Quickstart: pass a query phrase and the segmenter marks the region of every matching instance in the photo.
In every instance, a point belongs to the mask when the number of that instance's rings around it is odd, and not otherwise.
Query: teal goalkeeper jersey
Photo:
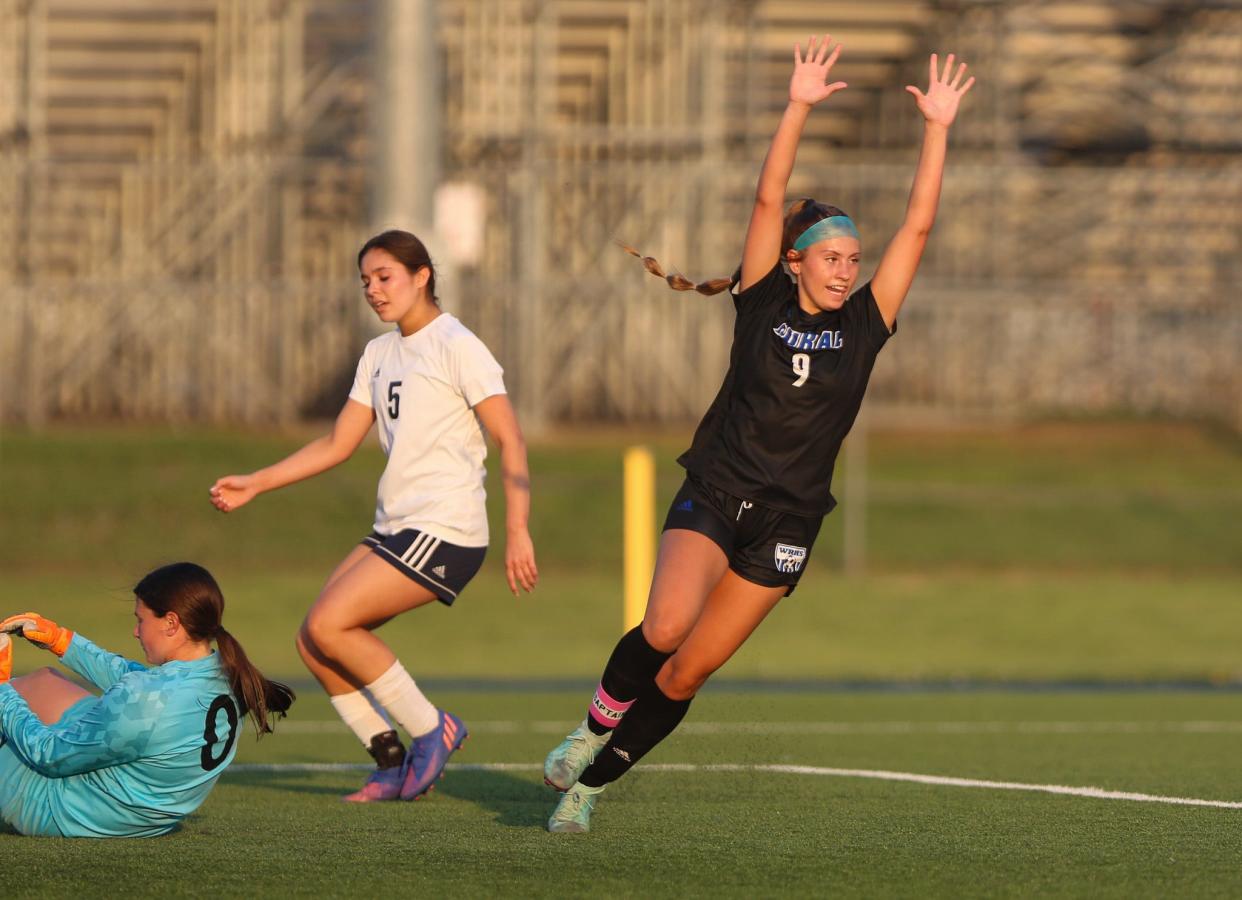
[[[195,661],[172,661],[152,669],[103,650],[80,635],[75,635],[61,662],[104,692],[100,697],[84,699],[69,709],[57,724],[43,725],[11,684],[0,685],[0,817],[22,834],[73,837],[136,837],[166,834],[200,805],[235,754],[240,715],[217,653]]]

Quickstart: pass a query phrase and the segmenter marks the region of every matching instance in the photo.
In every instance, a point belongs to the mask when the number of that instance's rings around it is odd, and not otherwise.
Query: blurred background
[[[208,507],[205,490],[218,475],[261,466],[298,447],[343,403],[360,349],[377,328],[359,290],[354,254],[369,234],[394,225],[419,233],[433,249],[442,301],[499,357],[532,446],[536,540],[545,577],[537,598],[514,605],[501,585],[498,544],[468,603],[389,625],[434,674],[593,675],[620,624],[620,453],[630,442],[650,442],[659,456],[661,505],[680,481],[674,462],[725,372],[733,319],[727,300],[670,292],[615,245],[623,240],[695,280],[729,275],[737,264],[757,172],[786,99],[792,44],[828,30],[846,47],[834,75],[851,86],[812,113],[789,190],[844,207],[862,228],[865,278],[903,215],[922,125],[905,84],[926,84],[929,52],[956,52],[979,78],[954,127],[938,225],[893,342],[885,349],[837,480],[844,507],[828,520],[804,585],[725,672],[751,678],[1173,681],[1224,685],[1242,679],[1242,441],[1242,4],[1233,0],[868,0],[158,0],[0,0],[0,571],[0,603],[72,610],[78,626],[125,645],[128,609],[111,604],[150,566],[187,556],[211,567],[279,670],[298,674],[291,633],[330,569],[368,528],[381,457],[371,444],[345,467],[223,519]],[[590,637],[579,656],[544,652],[568,620]]]

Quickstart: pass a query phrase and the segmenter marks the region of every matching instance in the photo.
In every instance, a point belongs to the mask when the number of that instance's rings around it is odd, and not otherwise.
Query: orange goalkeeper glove
[[[0,632],[0,684],[7,683],[10,679],[12,671],[12,643],[7,633]]]
[[[6,618],[0,622],[0,632],[20,633],[29,641],[52,652],[60,658],[67,650],[74,635],[73,631],[62,627],[36,613],[28,612]]]

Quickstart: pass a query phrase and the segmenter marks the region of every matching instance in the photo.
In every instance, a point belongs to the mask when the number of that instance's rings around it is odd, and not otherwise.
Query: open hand
[[[938,55],[934,53],[930,56],[929,69],[930,73],[928,90],[925,94],[913,85],[907,85],[905,89],[915,97],[919,108],[928,124],[936,124],[948,127],[954,121],[961,98],[976,83],[973,75],[963,83],[967,67],[965,63],[961,63],[954,75],[953,70],[955,55],[950,53],[946,59],[943,74],[938,72],[939,64]]]
[[[813,106],[848,85],[844,82],[825,83],[828,73],[837,60],[841,50],[839,42],[830,52],[831,36],[825,33],[821,42],[814,36],[810,37],[804,59],[798,44],[794,46],[794,70],[790,84],[790,101]]]
[[[511,531],[506,542],[506,554],[505,563],[507,580],[511,591],[515,596],[519,596],[519,585],[529,593],[533,590],[537,582],[538,574],[534,553],[533,543],[527,530],[523,529],[519,531]]]

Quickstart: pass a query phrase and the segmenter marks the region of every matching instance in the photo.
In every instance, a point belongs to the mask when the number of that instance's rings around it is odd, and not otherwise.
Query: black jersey
[[[837,453],[859,410],[876,356],[890,335],[868,283],[857,289],[840,309],[809,315],[798,306],[797,287],[778,262],[764,278],[733,297],[737,313],[729,368],[719,392],[696,431],[691,447],[677,460],[692,475],[713,486],[771,508],[803,516],[825,514],[837,504],[831,493],[831,480]]]

